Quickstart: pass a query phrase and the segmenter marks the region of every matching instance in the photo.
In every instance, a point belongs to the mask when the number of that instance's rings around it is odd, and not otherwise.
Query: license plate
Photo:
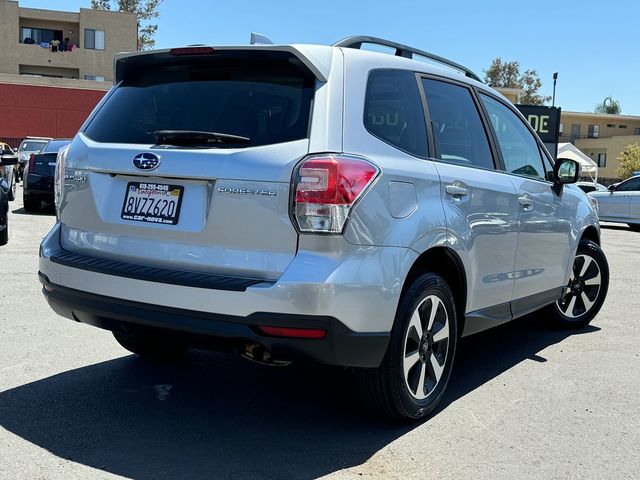
[[[121,214],[121,219],[136,221],[165,224],[174,225],[178,223],[181,203],[184,190],[183,186],[153,183],[135,182],[128,182]]]

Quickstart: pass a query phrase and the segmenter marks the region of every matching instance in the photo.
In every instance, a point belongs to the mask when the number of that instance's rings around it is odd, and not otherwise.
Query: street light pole
[[[552,106],[555,106],[555,99],[556,87],[556,83],[558,76],[558,72],[554,72],[556,73],[553,73],[553,91]]]

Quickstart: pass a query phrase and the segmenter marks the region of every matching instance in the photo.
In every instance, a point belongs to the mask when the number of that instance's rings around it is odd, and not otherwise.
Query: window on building
[[[626,129],[627,127],[627,125],[620,124],[619,126],[618,124],[618,128],[622,129]]]
[[[616,124],[607,124],[606,126],[609,128],[615,128],[616,126]]]
[[[640,135],[640,128],[635,128],[634,131],[634,135]]]
[[[606,153],[598,153],[597,156],[597,163],[598,167],[602,168],[606,167],[606,163],[607,155]]]
[[[105,50],[105,32],[100,30],[89,29],[85,29],[84,36],[84,49]]]
[[[86,80],[101,81],[105,81],[105,77],[104,76],[92,75],[85,75],[84,78]]]
[[[599,125],[595,125],[591,124],[588,127],[588,138],[598,138],[599,134]]]
[[[55,39],[61,41],[63,40],[63,30],[44,29],[38,28],[20,27],[20,43],[32,44],[39,45],[43,43],[49,43]]]
[[[560,123],[559,128],[559,133],[562,134],[563,134],[564,130],[564,128],[563,123]]]

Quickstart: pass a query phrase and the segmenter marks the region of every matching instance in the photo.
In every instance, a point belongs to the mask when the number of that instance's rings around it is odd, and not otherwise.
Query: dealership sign
[[[515,105],[527,120],[551,153],[556,154],[559,137],[561,108],[556,107],[552,107],[528,105]]]

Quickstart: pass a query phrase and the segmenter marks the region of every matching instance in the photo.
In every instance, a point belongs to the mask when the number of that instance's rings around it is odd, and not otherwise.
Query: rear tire
[[[176,361],[182,359],[188,349],[186,345],[179,343],[167,336],[141,335],[135,335],[113,331],[113,335],[119,344],[127,350],[142,357],[157,361]]]
[[[8,242],[9,238],[8,233],[9,230],[8,221],[4,229],[0,231],[0,246],[6,245]]]
[[[381,365],[377,368],[356,370],[356,377],[362,401],[372,410],[386,417],[415,420],[424,419],[436,408],[444,393],[451,373],[457,342],[457,320],[452,291],[444,280],[436,274],[426,273],[417,278],[401,298],[394,323],[388,348]]]
[[[632,223],[628,224],[628,225],[630,229],[637,232],[640,231],[640,224],[630,224]]]
[[[12,183],[9,189],[8,194],[8,200],[10,201],[14,201],[16,197],[16,187],[17,181],[14,176],[12,179]]]
[[[23,196],[23,206],[25,211],[35,213],[35,212],[39,212],[40,210],[41,203],[39,201],[35,201]]]
[[[609,270],[606,256],[598,244],[588,240],[582,240],[579,245],[573,264],[571,278],[562,298],[547,308],[547,310],[558,325],[567,328],[582,328],[589,324],[594,317],[598,314],[606,298],[609,282]]]

